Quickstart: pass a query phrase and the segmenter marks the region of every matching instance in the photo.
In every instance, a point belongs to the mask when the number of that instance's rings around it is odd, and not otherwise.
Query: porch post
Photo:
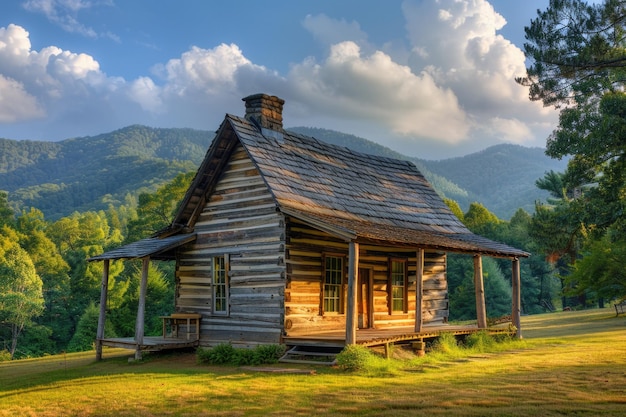
[[[347,297],[346,326],[346,345],[352,345],[356,343],[357,306],[357,295],[358,291],[357,280],[359,261],[359,244],[353,241],[352,240],[349,244],[348,284]]]
[[[135,340],[136,343],[135,360],[142,360],[141,346],[143,345],[144,333],[144,326],[145,306],[147,287],[147,282],[150,257],[148,256],[142,258],[143,263],[142,268],[142,274],[141,278],[139,299],[136,323]]]
[[[96,338],[96,360],[98,361],[102,359],[102,339],[104,339],[104,334],[106,314],[106,306],[108,290],[109,270],[109,266],[110,260],[106,258],[103,263],[103,271],[101,289],[100,306],[98,324]]]
[[[487,329],[486,308],[485,303],[484,284],[483,277],[482,258],[479,254],[473,256],[474,264],[474,275],[475,297],[476,302],[477,324],[479,329]]]
[[[417,267],[416,272],[415,295],[415,332],[418,333],[422,331],[423,321],[423,282],[424,260],[424,249],[417,249]]]
[[[514,258],[512,261],[512,323],[516,328],[516,334],[517,338],[522,339],[521,318],[521,293],[520,270],[520,263],[519,258]]]

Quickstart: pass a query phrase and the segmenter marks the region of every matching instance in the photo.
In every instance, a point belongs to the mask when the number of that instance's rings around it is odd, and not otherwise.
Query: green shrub
[[[212,348],[204,349],[202,348],[198,349],[198,355],[200,362],[215,365],[222,365],[229,364],[233,361],[235,354],[235,349],[229,344],[220,344]]]
[[[347,371],[356,372],[371,377],[395,377],[404,365],[402,361],[394,359],[388,359],[384,357],[367,347],[356,345],[348,345],[336,356],[336,362],[339,368]]]
[[[375,355],[366,347],[358,345],[348,345],[337,355],[336,360],[339,367],[349,371],[361,371],[366,370],[371,362],[375,359]]]
[[[271,344],[273,345],[258,345],[254,350],[257,357],[259,364],[270,364],[277,363],[280,358],[284,355],[285,351],[285,345]]]
[[[485,352],[492,348],[496,342],[493,336],[486,331],[481,331],[474,333],[470,334],[465,340],[465,346],[477,352]]]
[[[276,363],[280,357],[284,354],[285,347],[281,345],[260,345],[252,349],[237,349],[229,344],[221,344],[211,348],[200,348],[197,350],[198,362],[213,365],[221,365],[244,366],[267,364]]]
[[[257,359],[257,355],[256,355],[254,350],[250,349],[236,349],[230,364],[236,366],[245,366],[258,365]]]
[[[460,350],[457,340],[454,334],[450,333],[443,333],[433,342],[431,351],[437,353],[452,355],[457,354]]]

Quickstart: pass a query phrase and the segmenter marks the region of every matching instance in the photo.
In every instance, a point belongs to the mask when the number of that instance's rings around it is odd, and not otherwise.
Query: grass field
[[[234,367],[212,367],[198,364],[193,353],[152,355],[142,362],[128,362],[129,351],[106,350],[104,361],[95,362],[93,352],[0,363],[0,416],[246,416],[260,415],[283,416],[393,416],[416,415],[439,416],[626,416],[626,316],[616,317],[612,308],[579,312],[566,312],[522,317],[524,341],[506,346],[508,350],[483,353],[470,352],[464,355],[433,355],[411,360],[377,373],[350,373],[330,367],[316,367],[311,374],[262,373]]]

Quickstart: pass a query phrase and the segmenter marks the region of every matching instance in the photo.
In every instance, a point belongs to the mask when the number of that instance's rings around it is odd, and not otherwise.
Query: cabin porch
[[[421,355],[425,354],[427,340],[434,339],[443,334],[467,335],[481,331],[486,331],[492,334],[502,334],[515,335],[514,327],[507,323],[502,323],[497,325],[482,329],[475,325],[447,325],[449,324],[423,326],[422,330],[417,332],[413,326],[376,329],[358,329],[354,344],[374,348],[383,346],[385,357],[390,357],[390,347],[398,343],[409,344],[416,354]],[[331,365],[336,363],[336,357],[347,344],[345,332],[339,331],[325,331],[314,334],[308,334],[284,336],[282,341],[287,347],[286,353],[278,362],[324,364]]]
[[[97,338],[96,344],[102,346],[130,349],[136,352],[150,352],[180,349],[195,348],[199,346],[200,336],[200,327],[201,315],[193,313],[176,313],[169,316],[161,316],[162,324],[162,336],[145,336],[138,338],[134,337],[120,338]]]
[[[414,326],[405,326],[389,328],[371,329],[357,329],[355,344],[366,346],[377,346],[396,343],[398,342],[419,341],[435,338],[445,333],[451,333],[455,335],[467,335],[481,331],[486,331],[492,334],[515,334],[515,329],[505,322],[498,325],[487,328],[480,328],[476,325],[452,325],[448,324],[436,325],[424,325],[421,331],[416,332]],[[290,346],[295,345],[329,347],[344,347],[346,344],[346,332],[341,330],[334,331],[323,331],[298,335],[284,336],[282,339],[283,344]]]

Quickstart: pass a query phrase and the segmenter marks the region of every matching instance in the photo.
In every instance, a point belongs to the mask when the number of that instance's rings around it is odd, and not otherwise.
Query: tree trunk
[[[17,347],[17,343],[19,335],[23,329],[23,325],[12,324],[11,327],[11,332],[12,334],[10,351],[9,351],[11,359],[12,360],[14,359],[14,355]]]

